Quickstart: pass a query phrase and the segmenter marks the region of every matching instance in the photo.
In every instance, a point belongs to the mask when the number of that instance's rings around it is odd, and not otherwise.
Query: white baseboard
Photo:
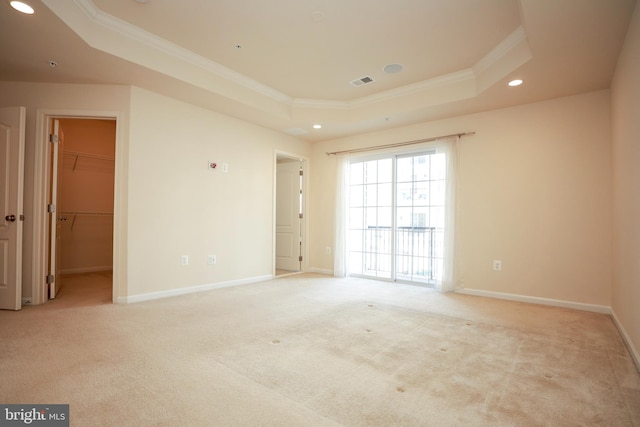
[[[174,289],[149,293],[135,295],[124,297],[118,297],[117,302],[126,304],[153,300],[188,294],[202,292],[217,289],[242,285],[261,282],[273,279],[274,275],[270,274],[268,275],[260,276],[243,279],[215,283],[183,288]]]
[[[113,268],[110,264],[109,266],[87,267],[83,268],[67,269],[61,270],[61,274],[79,274],[97,272],[109,271],[113,269]]]
[[[629,352],[635,364],[639,372],[640,370],[640,354],[634,346],[632,341],[629,336],[622,324],[618,319],[614,310],[612,308],[611,312],[611,316],[626,345]]]
[[[498,292],[470,289],[465,288],[463,289],[456,289],[456,293],[507,300],[553,306],[561,307],[606,314],[611,314],[611,308],[607,306],[574,302],[568,301],[544,298]]]

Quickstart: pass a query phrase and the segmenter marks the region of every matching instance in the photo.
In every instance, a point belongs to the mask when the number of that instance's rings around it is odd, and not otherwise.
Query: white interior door
[[[277,163],[276,186],[276,269],[280,270],[295,271],[301,271],[302,225],[301,199],[302,195],[301,181],[301,163],[296,160]]]
[[[51,136],[51,184],[49,208],[50,213],[49,266],[49,273],[47,281],[49,284],[49,299],[55,298],[62,285],[60,270],[62,231],[62,221],[67,219],[61,215],[62,211],[59,207],[62,174],[64,134],[58,120],[53,120]]]
[[[24,153],[26,108],[22,107],[0,108],[0,162],[2,166],[0,174],[0,309],[19,310],[21,307],[22,291],[22,248],[23,204]]]

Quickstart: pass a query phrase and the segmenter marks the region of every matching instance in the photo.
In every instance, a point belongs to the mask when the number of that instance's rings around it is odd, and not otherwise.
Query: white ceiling
[[[314,141],[608,88],[636,0],[277,0],[150,0],[145,4],[132,0],[26,0],[37,12],[31,16],[15,13],[6,0],[0,0],[0,81],[14,81],[119,84],[136,85],[257,124]],[[387,64],[401,64],[405,69],[391,75],[382,71]],[[349,82],[369,75],[374,82],[356,87]],[[505,82],[518,77],[526,82],[518,88],[508,88]],[[47,65],[50,59],[59,63],[54,69]],[[313,130],[312,124],[321,122],[323,129]]]

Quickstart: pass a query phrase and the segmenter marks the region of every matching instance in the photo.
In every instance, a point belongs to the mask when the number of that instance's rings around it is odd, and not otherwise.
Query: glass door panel
[[[442,270],[443,244],[444,231],[445,169],[444,155],[432,153],[420,153],[351,163],[350,173],[349,256],[350,273],[358,275],[431,284]]]

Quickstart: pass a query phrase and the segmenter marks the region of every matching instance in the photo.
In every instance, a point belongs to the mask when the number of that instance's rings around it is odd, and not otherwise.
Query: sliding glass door
[[[441,274],[443,255],[445,184],[445,154],[423,153],[415,155],[397,157],[396,190],[396,278],[414,282],[433,283]]]
[[[394,165],[391,157],[360,162],[352,162],[350,166],[349,205],[349,265],[351,274],[392,279],[392,263],[394,250],[393,227],[393,185]]]
[[[349,199],[349,270],[350,274],[425,284],[434,284],[442,275],[444,251],[446,169],[445,153],[425,152],[357,160],[352,160],[350,166]]]

